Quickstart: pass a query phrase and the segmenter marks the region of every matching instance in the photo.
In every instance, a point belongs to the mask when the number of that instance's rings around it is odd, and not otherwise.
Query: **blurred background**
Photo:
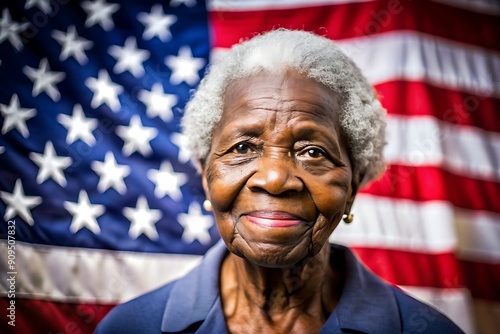
[[[389,167],[383,177],[360,192],[354,209],[355,219],[352,224],[339,226],[330,240],[351,246],[374,273],[443,311],[467,333],[497,333],[500,319],[500,4],[489,0],[419,0],[280,0],[216,0],[130,1],[8,0],[0,5],[0,217],[0,272],[0,333],[92,333],[99,320],[114,306],[181,276],[197,264],[202,254],[220,238],[212,216],[201,208],[204,197],[199,177],[189,160],[179,125],[183,107],[204,74],[205,68],[235,43],[264,31],[280,27],[309,30],[337,41],[375,87],[388,114],[386,159]]]

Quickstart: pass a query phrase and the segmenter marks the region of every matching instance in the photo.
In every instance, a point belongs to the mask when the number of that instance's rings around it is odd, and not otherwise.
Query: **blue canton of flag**
[[[70,1],[66,0],[28,0],[3,3],[0,14],[0,75],[2,82],[0,93],[1,128],[0,149],[0,213],[4,220],[16,219],[16,238],[21,241],[52,245],[136,251],[203,254],[219,237],[212,217],[200,205],[204,198],[199,176],[190,162],[179,127],[182,109],[204,72],[210,49],[207,16],[204,2],[194,0],[172,1],[168,4],[145,1],[121,3],[105,0]],[[0,224],[2,235],[7,233],[6,224]]]

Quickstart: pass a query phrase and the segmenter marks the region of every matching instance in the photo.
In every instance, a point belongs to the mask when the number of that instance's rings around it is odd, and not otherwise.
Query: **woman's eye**
[[[242,143],[241,143],[234,146],[232,151],[234,152],[232,153],[242,154],[246,154],[251,152],[252,151],[249,145]]]
[[[324,152],[322,150],[315,148],[308,148],[305,153],[310,157],[315,158],[321,157],[325,156]]]

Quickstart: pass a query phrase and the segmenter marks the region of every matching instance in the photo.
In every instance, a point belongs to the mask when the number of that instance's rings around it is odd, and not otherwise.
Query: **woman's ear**
[[[360,173],[353,173],[353,177],[352,178],[350,192],[346,201],[345,214],[349,214],[351,211],[353,203],[361,184],[364,175],[358,174]]]

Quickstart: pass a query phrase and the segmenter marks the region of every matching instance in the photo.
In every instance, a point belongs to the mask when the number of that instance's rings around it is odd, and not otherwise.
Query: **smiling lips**
[[[267,212],[255,212],[251,213],[246,216],[248,221],[254,224],[259,225],[264,227],[279,228],[289,227],[298,225],[306,222],[305,220],[286,212],[272,211]]]

